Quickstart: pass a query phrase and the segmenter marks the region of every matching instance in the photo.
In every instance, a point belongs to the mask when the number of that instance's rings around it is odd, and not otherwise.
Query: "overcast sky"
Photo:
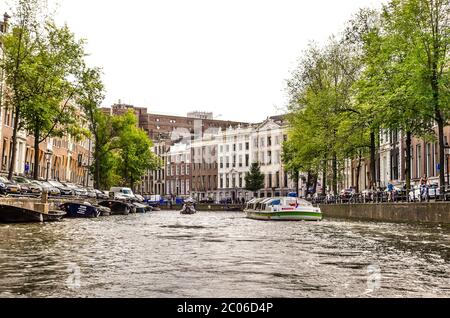
[[[88,40],[89,64],[103,67],[106,90],[105,107],[119,101],[148,108],[152,112],[184,115],[191,110],[212,110],[217,118],[253,122],[260,121],[271,115],[278,114],[286,107],[285,82],[309,41],[323,42],[332,34],[342,30],[345,22],[361,7],[379,7],[382,0],[127,0],[50,0],[50,3],[59,2],[57,22],[66,22],[75,34]]]

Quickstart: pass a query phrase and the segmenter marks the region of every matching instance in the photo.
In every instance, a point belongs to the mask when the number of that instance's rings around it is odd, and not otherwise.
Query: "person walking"
[[[389,181],[387,188],[388,194],[388,202],[392,202],[393,200],[394,184],[393,186],[392,181]]]
[[[25,175],[28,176],[30,167],[29,164],[29,162],[26,162],[25,165],[25,170],[24,168],[25,172]]]
[[[429,201],[428,188],[428,179],[426,174],[424,174],[420,180],[420,196],[419,200],[421,201],[424,199],[424,195],[426,196],[425,198],[428,202]]]

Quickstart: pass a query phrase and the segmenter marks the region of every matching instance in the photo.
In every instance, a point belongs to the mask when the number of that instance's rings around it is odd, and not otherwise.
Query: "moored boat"
[[[132,212],[133,208],[130,203],[125,202],[121,201],[111,200],[107,200],[105,201],[99,202],[99,205],[105,207],[109,208],[110,210],[111,215],[127,215]]]
[[[55,222],[60,221],[65,215],[66,217],[66,212],[57,210],[53,210],[55,211],[49,211],[48,214],[43,213],[43,221],[46,222]]]
[[[67,213],[65,217],[74,218],[95,218],[99,217],[101,213],[100,210],[90,204],[86,203],[66,202],[61,205],[60,208]]]
[[[14,206],[6,205],[0,205],[0,223],[31,223],[50,222],[59,221],[66,213],[62,211],[50,211],[47,213],[42,213],[42,212]]]
[[[93,205],[100,211],[100,215],[103,216],[110,216],[111,214],[111,210],[110,208],[98,205]]]
[[[151,207],[150,207],[147,205],[135,202],[133,203],[132,203],[136,210],[136,213],[146,213],[151,211]]]
[[[294,197],[279,197],[277,198],[255,199],[248,202],[245,210],[246,216],[251,219],[262,220],[298,221],[321,221],[323,217],[320,208],[316,208],[312,204],[305,200]]]

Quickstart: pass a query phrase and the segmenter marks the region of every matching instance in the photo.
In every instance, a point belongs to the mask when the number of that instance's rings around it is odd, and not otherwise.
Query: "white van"
[[[119,199],[134,199],[136,198],[133,192],[130,188],[122,187],[112,187],[109,192],[114,194],[114,198]]]

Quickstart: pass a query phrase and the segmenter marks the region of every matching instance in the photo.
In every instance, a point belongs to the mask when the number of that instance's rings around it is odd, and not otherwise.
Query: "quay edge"
[[[442,224],[450,225],[450,202],[430,202],[428,203],[396,203],[370,204],[348,204],[326,205],[319,205],[323,214],[325,219],[328,217],[334,218],[353,219],[388,222],[399,223],[419,223]]]

